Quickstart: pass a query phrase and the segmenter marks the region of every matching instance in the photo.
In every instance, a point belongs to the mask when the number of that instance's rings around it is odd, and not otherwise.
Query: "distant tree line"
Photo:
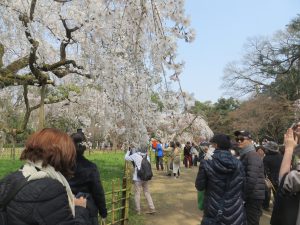
[[[283,134],[293,121],[300,119],[299,109],[300,93],[300,14],[285,27],[270,38],[262,37],[255,38],[247,40],[245,53],[240,61],[229,63],[224,70],[223,83],[222,87],[230,97],[229,99],[221,98],[215,103],[207,102],[196,102],[194,109],[194,113],[201,111],[205,116],[210,127],[215,133],[225,133],[230,134],[237,129],[247,129],[253,133],[257,141],[259,141],[265,138],[279,142],[283,141]],[[241,101],[235,100],[244,96],[247,100]]]

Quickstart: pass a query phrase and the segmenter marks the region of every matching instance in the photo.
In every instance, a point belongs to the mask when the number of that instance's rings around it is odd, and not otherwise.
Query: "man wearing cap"
[[[247,225],[259,225],[260,216],[262,215],[262,204],[265,197],[265,182],[264,169],[263,162],[257,153],[254,146],[252,142],[252,138],[251,134],[247,131],[235,131],[234,134],[236,136],[236,140],[239,150],[241,163],[244,165],[245,175],[245,190],[244,195],[245,205],[247,220]]]
[[[268,178],[271,182],[274,188],[274,190],[272,189],[274,197],[279,185],[279,181],[278,176],[279,178],[279,172],[281,164],[283,157],[279,152],[279,147],[277,143],[272,141],[268,141],[262,146],[265,150],[265,154],[266,154],[263,160],[263,161],[265,172]],[[269,206],[270,196],[271,192],[269,190],[269,194],[265,200],[263,205],[263,209],[268,210]]]

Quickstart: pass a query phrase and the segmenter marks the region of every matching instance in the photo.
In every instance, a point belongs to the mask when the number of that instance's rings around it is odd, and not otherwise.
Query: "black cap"
[[[216,134],[211,138],[210,143],[214,143],[217,144],[218,148],[223,150],[227,150],[230,149],[231,145],[230,137],[228,135],[222,134]]]
[[[235,130],[234,135],[238,137],[239,136],[248,137],[246,138],[252,139],[252,134],[251,136],[250,132],[242,130],[240,131],[236,131]]]

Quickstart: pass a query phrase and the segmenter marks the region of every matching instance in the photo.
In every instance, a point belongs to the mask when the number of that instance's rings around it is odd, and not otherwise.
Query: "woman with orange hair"
[[[72,175],[72,169],[75,162],[76,152],[74,144],[71,138],[65,133],[55,129],[50,128],[46,128],[31,135],[26,142],[25,148],[22,153],[20,159],[25,162],[21,169],[5,177],[0,183],[0,203],[6,201],[10,198],[6,206],[6,219],[8,224],[13,225],[28,225],[32,224],[55,225],[59,224],[64,225],[80,225],[87,224],[88,214],[86,207],[86,199],[82,198],[78,199],[74,198],[69,185],[66,179]]]

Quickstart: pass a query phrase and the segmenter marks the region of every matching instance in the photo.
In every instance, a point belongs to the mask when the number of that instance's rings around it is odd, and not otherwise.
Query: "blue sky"
[[[285,28],[288,23],[300,13],[300,0],[186,0],[186,14],[191,16],[191,25],[196,31],[196,38],[194,42],[190,44],[181,41],[179,42],[178,59],[185,61],[185,67],[180,79],[184,90],[194,94],[196,99],[202,101],[210,101],[215,102],[221,97],[228,97],[223,95],[224,90],[219,89],[222,83],[223,70],[226,64],[232,61],[239,60],[243,54],[243,46],[249,37],[266,36],[270,37],[277,31]]]

